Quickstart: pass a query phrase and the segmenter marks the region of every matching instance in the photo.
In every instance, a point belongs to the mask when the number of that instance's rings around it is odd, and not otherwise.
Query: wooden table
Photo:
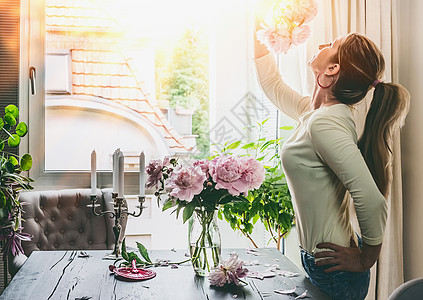
[[[281,270],[285,270],[302,274],[297,277],[288,278],[281,275],[265,279],[246,278],[248,285],[241,287],[234,286],[222,288],[216,288],[209,285],[208,278],[195,276],[192,267],[189,262],[185,263],[174,269],[170,267],[155,267],[156,277],[148,280],[136,282],[128,282],[119,280],[110,272],[108,267],[113,261],[101,259],[111,251],[85,251],[91,256],[87,258],[78,257],[79,251],[47,251],[33,252],[2,294],[0,299],[15,300],[80,299],[99,299],[103,300],[114,299],[182,300],[247,299],[295,299],[293,295],[284,295],[273,293],[278,289],[288,289],[296,286],[299,294],[307,290],[308,299],[329,299],[315,287],[310,282],[296,266],[278,251],[272,248],[258,249],[259,255],[247,254],[246,249],[232,249],[238,254],[240,258],[246,261],[258,261],[260,265],[246,266],[251,271],[265,271],[269,265],[278,264]],[[150,257],[153,261],[157,259],[170,259],[174,261],[182,261],[186,259],[184,251],[150,251]],[[229,257],[230,250],[223,250],[222,257],[225,261]]]

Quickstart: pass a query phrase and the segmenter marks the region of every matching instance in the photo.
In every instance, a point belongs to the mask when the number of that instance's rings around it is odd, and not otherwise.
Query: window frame
[[[45,0],[39,0],[35,1],[27,0],[21,0],[21,59],[19,85],[19,103],[21,114],[20,118],[28,124],[29,129],[28,138],[23,139],[19,151],[21,155],[29,152],[33,158],[33,164],[32,169],[28,172],[28,176],[36,181],[32,185],[37,189],[43,190],[49,189],[90,188],[90,171],[46,171],[44,167],[45,165],[45,109],[44,100],[46,95],[45,84],[45,71],[44,60],[40,54],[46,51],[44,42],[39,42],[45,40],[45,21]],[[139,190],[138,181],[139,172],[135,171],[125,171],[125,193],[129,195],[133,195],[137,194]],[[112,171],[99,171],[97,174],[97,188],[112,188]],[[35,67],[36,71],[36,76],[35,80],[36,92],[35,96],[31,94],[30,86],[29,71],[30,67]]]

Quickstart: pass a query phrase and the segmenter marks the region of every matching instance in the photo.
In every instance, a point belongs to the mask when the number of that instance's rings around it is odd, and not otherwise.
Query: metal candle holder
[[[139,205],[136,207],[140,209],[138,213],[134,212],[128,212],[128,207],[122,207],[125,197],[118,197],[117,193],[112,192],[112,197],[113,201],[111,202],[114,206],[114,210],[97,212],[95,208],[101,206],[97,202],[97,194],[90,194],[90,197],[92,204],[88,204],[87,207],[91,207],[92,211],[95,216],[103,216],[109,213],[110,218],[114,218],[114,222],[113,231],[115,238],[115,243],[113,252],[105,258],[111,259],[115,259],[119,258],[120,254],[119,243],[119,239],[122,227],[120,221],[126,214],[126,216],[130,215],[134,217],[138,217],[142,214],[144,206],[143,205],[145,201],[145,196],[138,196]]]

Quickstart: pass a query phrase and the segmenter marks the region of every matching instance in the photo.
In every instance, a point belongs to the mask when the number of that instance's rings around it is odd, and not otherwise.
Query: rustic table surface
[[[30,299],[34,300],[55,299],[99,299],[103,300],[114,299],[184,300],[245,299],[293,299],[307,290],[307,299],[329,299],[315,287],[314,287],[299,269],[276,249],[264,248],[257,251],[256,255],[250,254],[244,249],[223,249],[222,254],[222,260],[228,259],[230,251],[236,252],[240,258],[246,261],[257,261],[258,265],[246,266],[251,271],[265,271],[271,265],[277,264],[280,270],[284,270],[301,274],[296,277],[286,277],[282,275],[262,279],[250,278],[244,278],[248,285],[219,288],[209,286],[208,278],[196,277],[189,262],[181,265],[177,268],[165,267],[159,267],[151,268],[158,274],[154,278],[143,281],[131,282],[119,280],[110,272],[108,267],[114,261],[102,259],[110,251],[86,251],[90,257],[83,258],[79,257],[79,251],[47,251],[33,252],[2,294],[0,299],[10,300],[15,299],[19,300]],[[184,251],[150,251],[150,257],[153,261],[157,259],[169,259],[173,261],[182,261],[186,259]],[[273,290],[290,289],[297,286],[295,293],[290,295],[277,294]]]

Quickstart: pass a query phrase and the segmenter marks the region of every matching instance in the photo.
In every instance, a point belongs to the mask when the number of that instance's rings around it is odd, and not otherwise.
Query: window
[[[36,94],[23,93],[23,101],[28,101],[30,135],[29,148],[35,159],[35,165],[30,175],[36,180],[36,187],[89,187],[90,152],[95,149],[97,153],[97,167],[100,171],[98,183],[104,188],[111,185],[111,154],[119,147],[128,159],[125,189],[130,193],[138,191],[136,175],[137,161],[128,162],[143,150],[149,159],[168,155],[204,157],[208,154],[210,144],[246,137],[242,129],[256,118],[262,118],[253,66],[251,33],[252,27],[250,7],[240,0],[222,1],[163,1],[107,0],[95,1],[71,0],[26,0],[22,6],[32,13],[29,23],[24,25],[24,36],[29,40],[28,64],[23,66],[23,75],[31,66],[37,70]]]

